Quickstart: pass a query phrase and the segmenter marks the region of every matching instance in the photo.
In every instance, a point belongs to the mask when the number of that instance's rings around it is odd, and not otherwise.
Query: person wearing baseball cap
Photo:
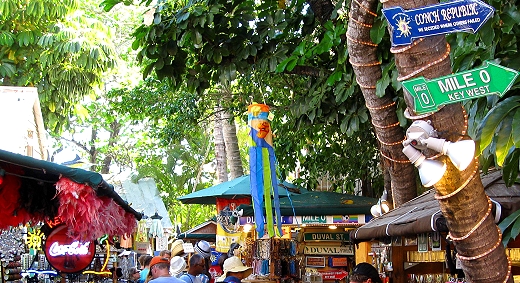
[[[161,256],[153,257],[150,263],[150,272],[152,276],[152,280],[148,281],[151,283],[184,283],[183,281],[177,278],[171,276],[169,271],[170,267],[170,263],[169,259]]]
[[[359,264],[355,266],[351,273],[349,277],[349,283],[382,283],[382,281],[377,270],[371,264],[367,263],[359,263]]]

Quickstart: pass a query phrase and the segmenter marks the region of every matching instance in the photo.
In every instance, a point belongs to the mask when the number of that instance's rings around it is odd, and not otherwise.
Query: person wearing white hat
[[[211,248],[210,244],[206,241],[205,240],[201,240],[197,242],[194,248],[194,249],[198,254],[202,255],[206,259],[211,257]]]
[[[224,261],[223,267],[224,267],[223,275],[218,278],[218,282],[237,283],[241,283],[243,279],[248,277],[252,272],[252,268],[244,265],[239,257],[233,256]]]
[[[174,256],[170,261],[170,274],[174,277],[180,277],[180,275],[185,271],[187,264],[186,266],[186,262],[184,258],[179,256]]]
[[[211,253],[211,248],[210,244],[206,241],[204,240],[200,240],[195,244],[194,249],[196,253],[202,256],[205,260],[205,264],[204,269],[201,274],[198,275],[198,279],[199,277],[203,283],[209,283],[210,281],[211,275],[209,272]]]

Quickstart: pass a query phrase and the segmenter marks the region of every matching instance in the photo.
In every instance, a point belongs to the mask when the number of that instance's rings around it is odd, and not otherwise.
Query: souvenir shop
[[[107,183],[100,174],[76,168],[72,168],[5,151],[0,150],[0,195],[3,200],[0,211],[0,270],[3,282],[86,282],[103,281],[123,275],[115,269],[120,261],[117,257],[118,235],[129,235],[135,230],[141,214],[132,209],[114,190],[113,186]]]
[[[288,212],[282,205],[282,237],[265,237],[258,239],[256,233],[252,228],[255,224],[255,220],[248,207],[239,205],[239,209],[244,209],[243,214],[252,216],[243,216],[238,219],[243,231],[247,231],[245,240],[246,252],[244,257],[253,268],[253,277],[257,280],[284,282],[299,282],[310,283],[328,281],[346,282],[348,272],[355,266],[355,257],[354,248],[349,238],[349,232],[369,221],[373,217],[369,214],[371,206],[376,203],[378,199],[366,198],[328,192],[309,192],[292,198],[292,202],[296,216],[287,216]],[[353,198],[356,198],[358,206],[350,207]],[[350,214],[338,214],[344,212]],[[312,205],[309,199],[313,200]]]
[[[349,236],[356,246],[356,261],[361,262],[369,262],[378,270],[384,282],[433,283],[458,282],[464,282],[464,275],[453,244],[446,239],[448,231],[446,222],[440,210],[438,202],[434,197],[435,190],[431,189],[418,197],[352,231]],[[492,213],[497,219],[502,220],[516,210],[520,209],[520,187],[516,185],[512,187],[498,186],[504,182],[497,181],[501,176],[489,176],[481,178],[488,194],[493,203]],[[512,261],[512,275],[520,275],[520,241],[509,242],[506,252]]]

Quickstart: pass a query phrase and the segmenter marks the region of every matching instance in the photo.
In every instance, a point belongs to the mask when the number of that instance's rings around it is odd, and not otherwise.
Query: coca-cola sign
[[[67,234],[67,226],[63,225],[60,225],[50,233],[45,243],[45,255],[50,265],[59,271],[66,273],[75,273],[83,270],[89,266],[95,255],[95,245],[93,241],[81,241],[70,238]]]

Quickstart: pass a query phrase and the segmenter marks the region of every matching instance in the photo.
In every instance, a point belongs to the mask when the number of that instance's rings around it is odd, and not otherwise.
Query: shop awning
[[[431,189],[420,196],[381,216],[373,219],[368,223],[357,229],[351,232],[350,238],[354,241],[365,241],[393,236],[407,236],[436,231],[443,232],[448,231],[445,219],[440,210],[438,201],[434,198],[435,190]],[[506,187],[499,171],[497,171],[481,177],[486,193],[493,200],[493,214],[500,210],[500,221],[520,208],[520,184],[515,183],[512,187]]]
[[[78,187],[85,189],[94,191],[94,198],[89,200],[99,200],[96,207],[99,208],[100,216],[112,219],[111,220],[101,219],[105,225],[111,224],[128,227],[141,218],[141,214],[137,212],[131,207],[114,191],[114,187],[106,182],[100,174],[77,168],[73,168],[2,150],[0,150],[0,193],[4,201],[0,206],[1,213],[0,228],[32,220],[52,219],[65,213],[79,213],[83,215],[92,215],[96,211],[63,211],[64,205],[60,202],[61,196],[56,189],[56,184],[60,182],[69,189],[67,193],[74,195],[73,191]],[[91,208],[88,199],[77,195],[77,204],[73,204],[79,208]],[[121,228],[115,227],[113,231],[121,231]],[[116,205],[112,206],[111,198]],[[76,227],[83,224],[79,223]],[[117,211],[122,208],[121,212]]]
[[[250,178],[248,174],[229,181],[221,183],[211,187],[194,192],[178,198],[178,200],[185,204],[216,204],[216,197],[223,198],[232,199],[244,197],[251,197]],[[289,194],[297,194],[305,192],[306,190],[293,184],[284,181],[284,182],[279,181],[278,190],[279,196],[283,197]]]
[[[209,242],[215,242],[216,240],[216,234],[212,234],[202,233],[201,234],[197,233],[189,233],[191,234],[185,233],[180,233],[182,234],[178,234],[177,237],[178,239],[189,240],[205,240]]]
[[[285,198],[280,198],[280,211],[283,216],[293,216],[291,215],[301,216],[341,215],[364,214],[370,215],[370,208],[377,203],[378,199],[347,194],[343,194],[334,192],[318,191],[314,191],[301,194],[292,194]],[[253,205],[239,205],[238,210],[243,209],[243,213],[242,216],[250,216],[254,215]]]

